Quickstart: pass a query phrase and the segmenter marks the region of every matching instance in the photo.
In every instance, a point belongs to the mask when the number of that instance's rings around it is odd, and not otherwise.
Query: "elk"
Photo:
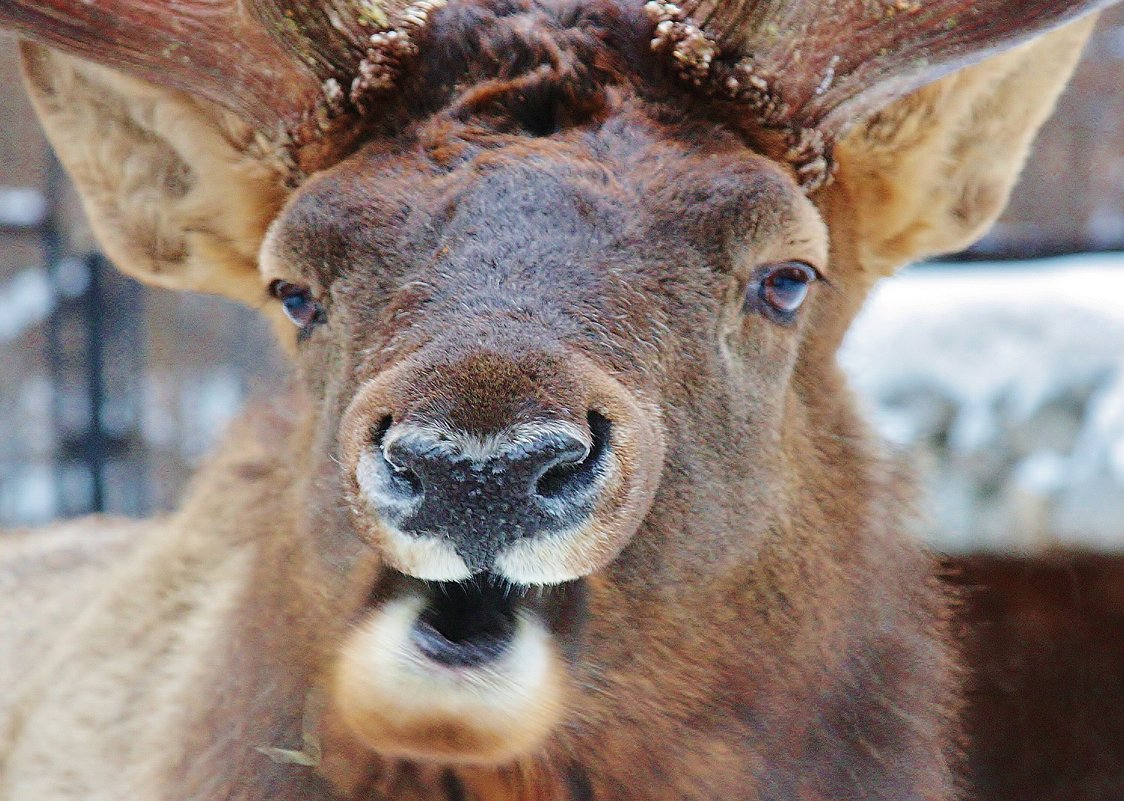
[[[0,1],[0,23],[20,33],[27,85],[50,139],[78,187],[95,233],[119,268],[154,285],[219,293],[264,308],[296,366],[290,390],[248,409],[172,515],[148,522],[88,521],[1,541],[0,799],[62,799],[877,799],[949,801],[957,796],[963,679],[949,592],[937,582],[938,564],[907,536],[912,494],[907,473],[866,429],[833,358],[870,286],[905,262],[967,245],[999,214],[1034,136],[1071,71],[1099,3],[1015,0],[827,2],[556,0],[344,0]]]

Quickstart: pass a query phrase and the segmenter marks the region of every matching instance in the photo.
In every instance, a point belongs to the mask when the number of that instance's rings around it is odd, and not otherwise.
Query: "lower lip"
[[[536,747],[558,723],[562,710],[564,669],[556,641],[537,614],[527,610],[515,611],[512,635],[504,647],[482,659],[453,659],[432,653],[432,647],[418,641],[432,595],[417,587],[397,593],[366,613],[342,646],[332,682],[333,703],[345,724],[372,749],[386,755],[449,762],[499,764]]]

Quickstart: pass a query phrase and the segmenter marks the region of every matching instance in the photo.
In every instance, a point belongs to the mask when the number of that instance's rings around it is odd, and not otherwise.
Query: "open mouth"
[[[411,630],[411,639],[423,655],[435,662],[451,667],[475,667],[495,661],[510,647],[516,628],[516,606],[519,599],[493,581],[486,580],[440,584],[429,586],[427,603]]]
[[[387,568],[341,649],[332,679],[333,704],[350,730],[372,749],[385,755],[446,763],[498,764],[534,750],[559,724],[565,713],[566,664],[575,662],[585,610],[586,579],[550,586],[517,586],[485,572],[463,582],[427,582]]]
[[[455,669],[483,668],[499,660],[512,649],[518,630],[520,618],[532,618],[548,631],[565,652],[573,648],[584,612],[584,579],[544,587],[515,585],[486,571],[462,582],[442,582],[424,581],[393,571],[371,601],[376,608],[389,600],[409,595],[420,596],[421,608],[409,632],[410,643],[424,659],[439,666]]]

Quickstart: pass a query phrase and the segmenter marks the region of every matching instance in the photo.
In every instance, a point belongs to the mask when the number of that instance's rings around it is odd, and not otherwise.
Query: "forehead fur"
[[[535,2],[531,0],[472,0],[451,3],[433,15],[419,42],[420,57],[399,108],[360,153],[308,181],[285,213],[287,235],[270,237],[267,255],[285,240],[284,255],[327,285],[337,268],[395,257],[404,235],[425,238],[475,209],[470,228],[517,236],[531,234],[534,219],[549,215],[550,222],[535,232],[536,243],[545,232],[557,251],[561,234],[596,239],[598,230],[620,230],[622,222],[670,226],[711,250],[747,233],[766,238],[797,216],[798,193],[785,168],[757,156],[747,134],[711,104],[685,93],[675,81],[666,80],[650,51],[642,11],[607,2]],[[519,219],[517,230],[503,224]]]
[[[550,248],[542,256],[554,261],[573,249],[616,240],[627,230],[641,230],[699,248],[718,261],[729,246],[769,240],[791,228],[806,228],[808,203],[785,170],[755,153],[723,124],[703,119],[666,120],[658,106],[637,96],[618,97],[607,119],[537,137],[486,129],[474,118],[455,122],[446,114],[435,115],[409,137],[372,141],[363,152],[310,180],[291,202],[265,249],[329,284],[337,270],[374,263],[395,273],[393,260],[403,254],[403,244],[416,254],[449,243],[445,240],[483,239],[500,246],[507,237],[515,249]]]

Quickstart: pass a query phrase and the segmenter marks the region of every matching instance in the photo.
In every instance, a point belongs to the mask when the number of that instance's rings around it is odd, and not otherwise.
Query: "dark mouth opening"
[[[416,621],[411,635],[419,650],[434,662],[450,667],[476,667],[495,661],[507,650],[513,639],[517,624],[515,606],[522,594],[519,590],[504,585],[490,576],[482,575],[465,582],[429,583],[428,604]]]
[[[414,646],[428,659],[439,665],[454,668],[479,668],[495,662],[512,647],[520,616],[530,616],[547,629],[567,658],[576,654],[586,613],[586,580],[581,578],[553,586],[532,587],[515,585],[489,573],[483,573],[463,582],[433,582],[414,578],[394,570],[387,570],[372,589],[366,608],[377,608],[393,598],[406,594],[421,594],[426,601],[410,632]]]

